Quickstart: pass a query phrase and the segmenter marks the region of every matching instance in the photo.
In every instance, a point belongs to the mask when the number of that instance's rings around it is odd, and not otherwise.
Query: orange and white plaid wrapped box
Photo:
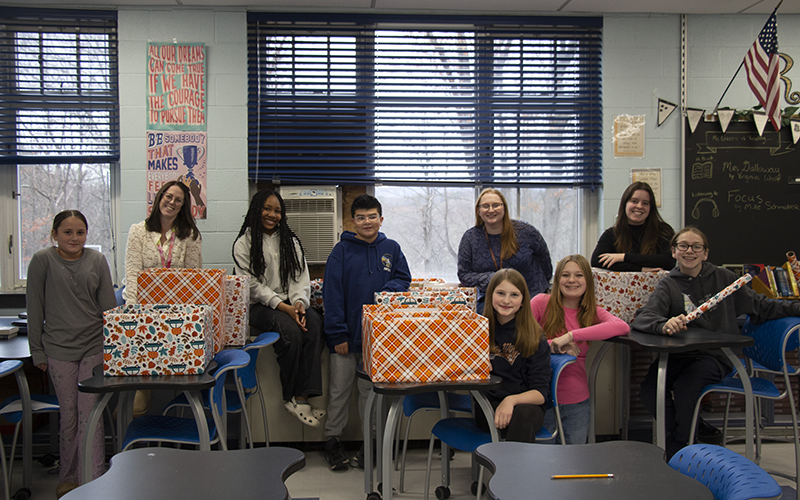
[[[212,315],[210,307],[202,305],[153,305],[131,304],[104,311],[104,364],[104,376],[166,375],[202,374],[214,355],[214,338],[211,333]]]
[[[220,269],[151,268],[139,272],[138,279],[137,301],[141,304],[199,304],[208,305],[212,311],[215,353],[222,349],[225,344],[224,314],[225,308],[225,282],[226,271]]]
[[[376,292],[374,298],[375,304],[384,305],[438,305],[443,304],[464,305],[475,311],[475,305],[474,295],[471,301],[466,294],[461,292],[458,288],[451,288],[447,289],[421,289],[411,290],[404,292]]]
[[[593,267],[592,271],[595,287],[595,293],[597,304],[624,321],[629,323],[633,321],[636,310],[646,304],[649,297],[655,289],[658,282],[669,274],[667,271],[649,272],[614,272]]]
[[[410,308],[379,305],[364,305],[362,322],[364,326],[362,335],[364,367],[373,382],[424,382],[481,380],[489,378],[491,368],[489,357],[488,320],[463,306],[414,307]]]
[[[225,278],[225,309],[224,314],[225,336],[224,345],[229,346],[244,346],[249,335],[249,286],[250,276],[246,275],[227,275]]]

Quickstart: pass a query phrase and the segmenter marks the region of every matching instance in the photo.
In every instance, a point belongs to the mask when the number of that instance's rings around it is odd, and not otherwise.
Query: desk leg
[[[590,416],[588,436],[588,443],[592,444],[596,442],[596,401],[595,397],[596,391],[596,381],[598,371],[604,357],[613,344],[607,342],[603,342],[594,359],[590,368],[588,384],[590,391]]]
[[[364,458],[365,462],[364,475],[364,490],[365,494],[369,494],[373,492],[373,482],[372,445],[371,432],[373,424],[373,411],[375,404],[376,395],[374,390],[370,390],[366,402],[363,426]]]
[[[26,377],[23,370],[20,369],[15,371],[15,375],[20,394],[22,406],[23,424],[23,486],[27,488],[31,488],[32,474],[32,411],[30,393]]]
[[[656,407],[656,420],[655,424],[656,428],[655,432],[657,439],[656,445],[666,451],[666,428],[665,424],[666,388],[665,389],[667,366],[669,355],[665,352],[659,352],[657,386]]]
[[[745,394],[745,456],[750,460],[754,460],[754,451],[753,447],[754,437],[754,420],[753,395],[751,381],[746,369],[739,359],[730,348],[722,348],[722,351],[733,364],[742,381]]]
[[[395,427],[397,423],[400,406],[402,401],[402,397],[396,397],[392,399],[392,403],[385,421],[385,428],[383,431],[383,443],[381,453],[381,458],[378,464],[381,470],[382,496],[384,500],[392,500],[393,488],[393,469],[392,452],[394,437]],[[380,438],[381,434],[377,434],[376,439]],[[380,420],[378,422],[380,426]]]
[[[82,439],[83,445],[82,470],[81,473],[81,484],[86,484],[92,480],[93,448],[93,440],[96,428],[103,415],[104,410],[112,396],[111,391],[103,394],[97,401],[93,407],[86,424],[86,428]]]
[[[201,451],[210,451],[210,442],[208,425],[203,408],[201,395],[199,391],[192,390],[183,391],[191,408],[198,428],[200,448]],[[226,429],[216,429],[220,440],[227,439],[227,436],[223,435]]]

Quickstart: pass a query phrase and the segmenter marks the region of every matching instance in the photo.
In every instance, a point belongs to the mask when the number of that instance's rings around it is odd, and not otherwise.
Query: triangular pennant
[[[793,143],[796,144],[800,138],[800,117],[793,116],[790,121],[791,131],[792,131]]]
[[[755,111],[753,114],[753,118],[755,122],[759,135],[759,136],[763,136],[763,132],[766,124],[768,120],[768,116],[765,112],[761,112]]]
[[[693,108],[687,108],[687,118],[689,122],[690,130],[693,133],[696,127],[700,120],[703,116],[705,110]]]
[[[659,102],[658,117],[657,126],[659,126],[669,117],[672,112],[676,109],[677,105],[668,101],[659,98]]]
[[[736,111],[732,109],[719,109],[717,112],[718,117],[723,133],[725,133],[732,118]]]

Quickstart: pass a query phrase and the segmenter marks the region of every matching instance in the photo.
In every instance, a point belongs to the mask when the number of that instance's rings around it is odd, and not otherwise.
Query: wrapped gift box
[[[323,289],[323,279],[316,279],[310,281],[310,306],[316,309],[321,313],[324,313],[323,295],[322,291]]]
[[[384,305],[364,305],[362,318],[363,333],[363,356],[365,369],[373,382],[422,382],[483,380],[489,378],[491,367],[489,359],[488,320],[462,305],[449,305],[430,307],[395,307]]]
[[[203,305],[151,305],[134,304],[118,307],[104,312],[104,376],[202,374],[214,355],[214,337],[211,333],[212,317],[211,308]]]
[[[137,302],[141,304],[201,304],[210,306],[212,312],[214,344],[217,353],[225,344],[224,312],[225,308],[225,270],[213,269],[149,268],[140,272],[138,276]]]
[[[667,271],[649,272],[616,272],[594,268],[592,272],[595,285],[595,292],[597,304],[624,321],[629,323],[633,321],[636,310],[646,304],[649,297],[655,289],[658,282],[669,274]]]
[[[465,305],[475,312],[475,305],[474,294],[470,297],[459,288],[451,288],[447,289],[416,289],[403,292],[376,292],[374,298],[375,304],[384,305],[391,305],[395,304],[404,305],[437,305],[444,304]]]
[[[225,336],[224,345],[229,346],[244,346],[249,335],[249,288],[250,276],[244,275],[229,275],[225,277],[225,303],[224,320]]]

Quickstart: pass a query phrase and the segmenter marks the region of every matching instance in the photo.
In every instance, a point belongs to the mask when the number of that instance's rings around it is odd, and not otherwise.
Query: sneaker
[[[721,445],[722,443],[722,431],[707,422],[703,418],[698,418],[697,433],[697,440],[703,442],[703,443]]]
[[[348,469],[348,457],[341,442],[335,437],[330,437],[326,443],[324,449],[324,456],[329,465],[331,470],[336,471]]]
[[[362,471],[365,467],[365,458],[364,454],[365,448],[363,444],[362,444],[359,450],[355,456],[350,459],[350,463],[353,468],[362,469]]]

